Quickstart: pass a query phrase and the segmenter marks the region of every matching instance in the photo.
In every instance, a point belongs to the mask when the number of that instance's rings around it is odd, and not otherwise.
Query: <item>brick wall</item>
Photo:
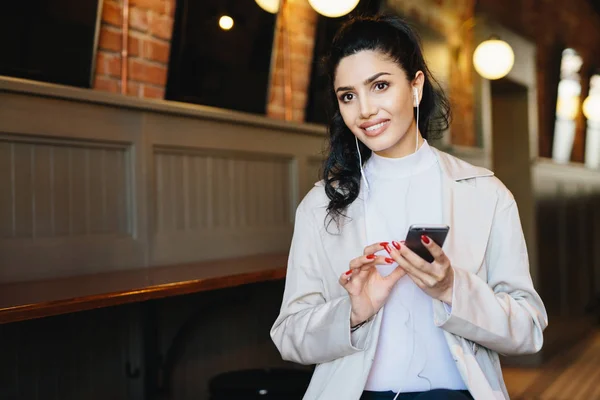
[[[474,50],[473,41],[473,33],[467,23],[474,13],[474,0],[389,0],[388,5],[399,13],[433,29],[440,34],[445,37],[452,50],[453,58],[450,67],[449,96],[454,117],[451,128],[451,143],[458,145],[469,146],[476,146],[476,134],[474,126],[474,100],[473,69],[470,56]]]
[[[316,28],[317,14],[309,4],[307,0],[286,0],[284,3],[283,18],[286,25],[292,81],[292,102],[291,107],[292,121],[304,122],[305,109],[311,71],[315,32]],[[273,47],[273,59],[270,79],[269,98],[267,106],[267,115],[272,118],[285,119],[284,58],[284,36],[282,27],[278,25]]]
[[[130,0],[129,30],[128,41],[129,50],[128,67],[127,94],[132,96],[150,98],[164,98],[167,75],[167,70],[175,7],[175,0]],[[122,27],[122,0],[104,0],[96,65],[96,74],[94,82],[94,89],[117,93],[120,92]]]

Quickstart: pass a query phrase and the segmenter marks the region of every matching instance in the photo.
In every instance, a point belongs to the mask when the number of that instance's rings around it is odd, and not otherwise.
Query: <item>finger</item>
[[[434,258],[435,261],[441,264],[445,263],[446,257],[444,252],[441,247],[427,236],[422,234],[421,241]]]
[[[366,265],[360,268],[361,271],[365,271],[370,269],[378,265],[389,265],[394,263],[395,262],[392,258],[388,257],[378,256],[374,261],[374,262],[367,266]]]
[[[386,242],[381,243],[383,248],[390,256],[393,259],[397,262],[396,257],[400,255],[399,251],[401,247],[401,246],[398,242],[394,241],[390,244]]]
[[[391,273],[384,278],[384,280],[389,281],[392,285],[396,283],[399,279],[406,275],[406,271],[401,267],[397,266]]]
[[[358,257],[354,259],[350,262],[350,269],[358,269],[365,270],[377,265],[393,264],[394,260],[388,257],[381,256],[377,256],[374,254],[369,254],[369,255]]]
[[[376,267],[376,263],[369,263],[371,264],[366,264],[354,269],[352,269],[353,273],[353,278],[356,277],[363,277]]]
[[[347,286],[350,282],[353,274],[355,272],[351,269],[341,274],[339,281],[339,282],[342,287],[343,287]]]
[[[369,269],[372,269],[374,265],[370,265],[367,270],[357,269],[350,269],[346,272],[342,273],[339,279],[339,284],[346,289],[350,293],[352,285],[357,286],[363,286],[365,279],[367,279],[371,272]]]
[[[436,287],[443,278],[438,272],[438,268],[436,268],[430,263],[424,260],[402,243],[392,242],[394,248],[387,248],[387,249],[398,264],[421,289],[430,289]]]
[[[424,260],[418,255],[411,250],[408,246],[405,245],[400,247],[399,253],[410,265],[410,266],[418,269],[428,274],[434,274],[434,269],[432,265],[428,262]]]
[[[414,280],[416,279],[415,283],[421,283],[424,285],[435,280],[433,276],[422,270],[414,265],[406,259],[402,258],[400,263],[398,265],[405,270],[406,273]]]
[[[356,258],[350,261],[349,268],[352,269],[358,269],[366,265],[374,263],[377,257],[373,254],[367,254],[369,255],[364,255]]]
[[[403,268],[407,274],[411,275],[411,277],[415,278],[424,285],[427,286],[433,285],[439,280],[432,265],[428,263],[405,246],[402,246],[400,250],[395,252],[399,255],[393,257],[399,266]]]
[[[406,273],[417,275],[420,279],[424,279],[426,274],[419,267],[418,269],[415,265],[416,262],[425,262],[405,246],[400,245],[400,243],[394,241],[391,246],[389,245],[385,247],[386,251],[390,254],[390,256],[398,265],[404,269]],[[405,257],[405,253],[407,257]],[[411,259],[407,258],[410,257]]]
[[[369,263],[371,264],[366,264],[356,269],[355,270],[355,271],[360,272],[368,271],[372,268],[376,266],[375,265],[374,263]]]
[[[404,245],[403,247],[404,242],[400,243],[394,241],[392,243],[393,247],[389,246],[386,249],[398,264],[398,267],[387,277],[392,276],[391,280],[399,280],[402,276],[407,275],[421,288],[424,289],[429,286],[426,282],[435,280],[433,278],[420,269],[415,267],[410,261],[403,256],[404,249],[408,250],[418,260],[416,261],[425,262]]]
[[[399,265],[402,266],[414,267],[414,264],[420,260],[424,261],[405,246],[403,246],[399,243],[393,240],[392,245],[386,245],[385,249],[393,260]]]
[[[426,289],[430,288],[429,285],[428,285],[425,283],[418,277],[409,273],[407,273],[407,274],[412,281],[420,288],[425,290]]]
[[[384,249],[386,245],[390,244],[387,242],[380,242],[378,243],[372,244],[364,248],[364,252],[363,253],[364,255],[373,254]]]

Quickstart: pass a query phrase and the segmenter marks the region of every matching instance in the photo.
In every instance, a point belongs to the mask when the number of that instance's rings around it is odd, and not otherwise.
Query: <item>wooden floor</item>
[[[566,353],[557,356],[540,368],[504,368],[503,373],[512,400],[600,400],[600,329]]]

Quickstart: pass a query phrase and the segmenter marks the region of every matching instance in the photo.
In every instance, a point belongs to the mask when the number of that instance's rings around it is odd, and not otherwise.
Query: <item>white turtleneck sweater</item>
[[[456,389],[466,389],[448,348],[442,329],[435,326],[433,320],[432,299],[413,283],[409,276],[403,276],[393,289],[383,310],[382,324],[376,353],[365,390],[378,391],[410,392],[423,391],[439,388]],[[399,241],[404,240],[411,224],[442,224],[442,205],[441,172],[437,159],[426,140],[416,153],[399,159],[385,158],[373,153],[364,168],[369,189],[365,200],[368,243]],[[377,266],[382,275],[388,275],[398,264]]]

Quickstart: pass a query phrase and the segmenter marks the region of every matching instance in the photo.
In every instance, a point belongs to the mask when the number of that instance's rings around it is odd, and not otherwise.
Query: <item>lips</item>
[[[378,135],[385,131],[389,125],[390,119],[379,119],[372,121],[366,122],[360,125],[359,126],[367,136],[373,137]]]

